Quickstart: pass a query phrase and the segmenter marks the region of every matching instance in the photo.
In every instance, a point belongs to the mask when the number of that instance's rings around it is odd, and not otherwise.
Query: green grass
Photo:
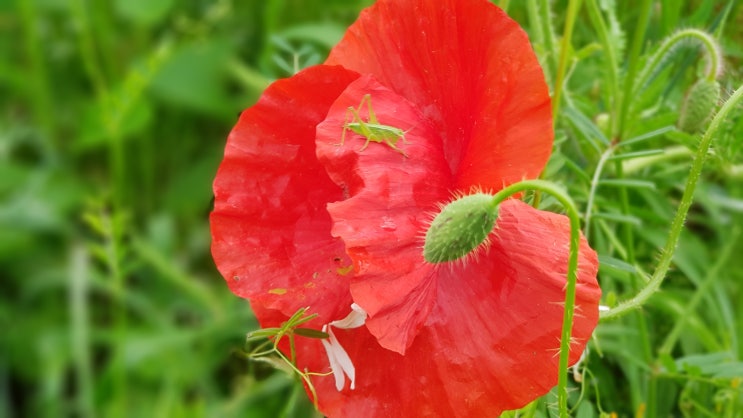
[[[214,267],[209,252],[208,214],[211,208],[211,185],[226,138],[240,111],[252,104],[271,81],[321,61],[368,0],[158,1],[0,0],[0,280],[0,417],[118,417],[141,416],[194,417],[316,417],[296,378],[244,358],[245,333],[258,327],[246,301],[233,297]],[[683,28],[704,30],[720,44],[725,69],[717,79],[722,87],[721,104],[743,83],[743,5],[719,1],[497,0],[529,33],[556,98],[556,145],[544,178],[566,186],[583,217],[583,229],[600,256],[604,304],[613,306],[638,294],[652,275],[662,282],[658,291],[626,314],[600,322],[582,368],[582,384],[570,379],[572,416],[587,418],[612,413],[622,417],[743,417],[743,237],[743,106],[733,106],[709,138],[712,143],[691,200],[684,201],[687,179],[707,126],[689,134],[676,129],[687,91],[697,80],[710,77],[704,54],[694,39],[664,50],[664,41]],[[552,393],[508,417],[545,417],[555,415],[556,397]],[[675,250],[660,251],[673,236],[672,223],[681,202],[692,203]],[[555,199],[541,195],[541,207],[561,211]],[[667,258],[670,270],[657,269]]]

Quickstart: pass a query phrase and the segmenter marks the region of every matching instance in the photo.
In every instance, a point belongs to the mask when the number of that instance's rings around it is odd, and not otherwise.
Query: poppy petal
[[[343,239],[355,267],[355,273],[351,281],[351,292],[355,301],[370,315],[365,324],[383,347],[404,354],[426,318],[435,300],[436,283],[433,265],[422,263],[422,234],[431,218],[429,212],[436,209],[436,204],[447,196],[450,176],[441,148],[441,139],[433,128],[410,103],[369,76],[362,76],[348,86],[331,107],[327,118],[317,128],[318,159],[325,164],[332,179],[351,194],[347,200],[328,204],[328,211],[335,222],[331,233]],[[399,150],[383,142],[372,142],[364,149],[365,136],[347,131],[343,146],[338,146],[348,119],[348,107],[359,107],[359,119],[365,123],[371,118],[383,125],[406,131],[403,138],[399,138],[395,145]],[[373,110],[370,116],[368,107],[370,102]]]
[[[317,66],[299,73],[291,78],[277,81],[268,88],[256,105],[244,111],[228,139],[224,157],[214,182],[215,208],[211,215],[212,253],[217,266],[233,293],[269,308],[277,309],[290,317],[298,308],[312,305],[314,312],[331,319],[337,315],[336,309],[351,304],[348,287],[338,283],[349,279],[340,275],[338,270],[350,264],[343,242],[330,234],[331,220],[325,208],[326,202],[342,198],[343,192],[328,176],[315,157],[315,125],[324,119],[329,107],[350,82],[359,76],[340,67]]]
[[[465,190],[472,184],[478,184],[487,190],[496,191],[509,184],[539,175],[550,154],[553,135],[550,98],[541,68],[524,31],[501,10],[486,0],[412,0],[406,1],[380,0],[364,11],[331,53],[326,63],[341,65],[364,74],[372,74],[383,84],[415,104],[435,125],[443,137],[445,154],[455,178],[456,189]]]
[[[498,416],[502,411],[521,407],[549,391],[557,382],[560,340],[569,243],[569,222],[564,216],[537,210],[518,200],[508,200],[500,206],[497,230],[492,234],[490,247],[474,262],[453,264],[439,270],[436,302],[425,323],[404,356],[380,347],[364,327],[348,330],[336,330],[336,337],[355,367],[355,390],[336,391],[333,380],[330,376],[313,378],[318,390],[320,410],[330,417],[399,417],[422,416],[448,417]],[[579,255],[579,271],[570,359],[570,365],[578,360],[597,322],[600,292],[595,279],[598,266],[597,256],[582,237]],[[308,350],[302,357],[317,357]]]

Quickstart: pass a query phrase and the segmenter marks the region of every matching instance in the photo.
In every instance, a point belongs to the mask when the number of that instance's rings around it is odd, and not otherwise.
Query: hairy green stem
[[[683,314],[679,315],[672,329],[668,334],[658,350],[659,354],[670,354],[684,329],[686,328],[688,320],[692,315],[701,301],[705,297],[712,286],[721,276],[720,271],[728,261],[734,250],[741,231],[740,227],[735,224],[730,238],[726,242],[714,263],[705,276],[702,282],[698,285],[695,294],[685,303]]]
[[[691,42],[697,42],[702,48],[708,61],[707,72],[705,78],[710,81],[714,81],[722,71],[722,59],[721,52],[713,36],[702,30],[689,28],[679,31],[671,35],[664,40],[659,48],[653,55],[638,78],[638,82],[635,84],[634,91],[638,91],[645,87],[657,74],[670,64],[670,60],[681,45]]]
[[[577,281],[578,256],[580,241],[580,217],[577,209],[571,198],[555,184],[542,180],[528,180],[514,184],[503,189],[494,195],[494,203],[499,203],[515,194],[530,190],[535,190],[549,194],[556,198],[563,206],[570,221],[570,251],[568,263],[567,280],[565,291],[565,305],[562,330],[561,334],[558,377],[558,407],[561,418],[569,418],[567,405],[568,401],[568,370],[570,347],[570,342],[572,331]]]
[[[653,274],[645,286],[632,298],[621,303],[608,311],[602,312],[601,320],[616,318],[641,306],[659,289],[669,268],[690,207],[693,201],[694,193],[713,138],[724,120],[740,101],[743,96],[743,86],[740,86],[715,116],[700,141],[680,203],[671,225],[670,231],[659,261]]]

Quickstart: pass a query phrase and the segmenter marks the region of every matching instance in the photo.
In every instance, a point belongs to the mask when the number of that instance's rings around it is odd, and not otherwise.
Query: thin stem
[[[645,34],[648,25],[651,12],[651,0],[642,0],[638,9],[640,11],[629,55],[627,58],[628,66],[626,75],[624,81],[624,87],[619,116],[619,124],[616,135],[620,140],[626,133],[624,129],[629,111],[630,104],[632,101],[635,83],[634,83],[639,64],[639,58],[645,39]]]
[[[731,256],[741,231],[737,224],[734,228],[730,238],[726,240],[726,243],[718,255],[714,264],[707,273],[690,300],[684,305],[684,313],[678,316],[673,328],[668,334],[658,350],[659,354],[670,354],[672,350],[686,326],[688,320],[696,309],[698,305],[711,289],[713,284],[721,277],[720,271],[727,262]]]
[[[556,119],[559,110],[569,55],[571,54],[571,42],[572,34],[578,12],[581,6],[582,0],[570,0],[568,6],[565,25],[562,39],[560,55],[555,82],[553,97],[553,118]]]
[[[550,0],[530,0],[527,5],[530,12],[530,16],[535,16],[534,27],[535,35],[542,43],[546,58],[543,64],[545,67],[545,76],[548,81],[554,81],[553,77],[555,73],[557,65],[557,52],[555,46],[555,37],[551,21]]]
[[[690,41],[696,41],[702,46],[708,61],[707,73],[704,78],[713,82],[722,71],[722,58],[720,49],[717,45],[717,41],[711,35],[704,31],[696,29],[685,29],[677,32],[665,39],[659,48],[650,59],[644,70],[639,76],[634,91],[638,91],[644,87],[654,77],[668,65],[670,65],[670,59],[679,46]]]
[[[632,225],[627,224],[622,226],[623,239],[626,244],[627,254],[627,261],[633,265],[635,261],[634,241],[634,233]],[[631,211],[630,210],[629,196],[626,186],[620,186],[618,191],[622,213],[624,215],[629,215]],[[621,161],[615,161],[615,171],[617,179],[621,179],[625,177],[623,170],[623,166]]]
[[[661,154],[636,158],[624,161],[622,165],[625,174],[630,174],[635,173],[647,167],[660,163],[683,158],[687,158],[693,155],[693,151],[683,145],[677,145],[668,147],[662,150]]]
[[[252,93],[259,93],[265,90],[270,83],[270,80],[257,71],[237,60],[232,59],[227,64],[227,69],[235,80],[246,90]]]
[[[567,282],[565,293],[565,305],[562,330],[561,334],[558,379],[558,407],[561,418],[569,418],[567,405],[568,401],[568,389],[567,391],[569,357],[574,313],[577,282],[578,255],[580,243],[580,217],[577,209],[571,198],[562,190],[553,183],[541,180],[528,180],[514,184],[503,189],[494,195],[494,202],[499,203],[511,196],[529,190],[537,190],[554,196],[563,206],[570,221],[570,251],[568,263]]]
[[[735,106],[739,104],[743,95],[743,85],[737,89],[712,120],[708,129],[702,137],[689,174],[681,201],[671,225],[671,229],[656,269],[650,279],[637,295],[630,299],[621,303],[611,310],[603,312],[601,316],[601,320],[616,318],[643,305],[660,287],[670,266],[687,214],[692,203],[695,190],[713,138],[722,123]]]
[[[93,417],[97,415],[95,410],[93,392],[93,385],[92,362],[90,334],[90,318],[88,298],[89,274],[89,256],[84,246],[80,244],[74,244],[70,258],[69,282],[68,287],[71,350],[74,356],[74,371],[78,388],[78,392],[75,399],[77,412],[81,417]]]
[[[84,67],[91,82],[98,96],[103,97],[107,94],[108,90],[106,81],[99,61],[96,54],[95,42],[84,0],[76,0],[71,3],[72,14],[77,18],[80,30],[78,39],[80,52]]]
[[[608,108],[613,109],[619,109],[618,104],[620,92],[619,81],[619,67],[614,44],[610,39],[610,35],[598,6],[594,0],[586,1],[586,7],[590,18],[594,25],[602,46],[605,58],[604,62],[606,71],[607,83],[609,90],[607,104]],[[616,132],[617,120],[619,118],[611,117],[611,128],[608,133],[613,136]]]
[[[589,191],[584,218],[585,225],[584,230],[584,234],[587,238],[590,233],[592,212],[593,204],[603,168],[606,163],[613,154],[615,150],[615,146],[612,146],[602,153],[591,181],[590,191]]]
[[[624,87],[617,117],[616,129],[613,140],[620,143],[626,134],[625,125],[635,89],[635,80],[639,67],[640,57],[645,39],[645,35],[649,22],[651,11],[651,0],[642,0],[639,8],[640,14],[638,20],[629,54],[627,58],[628,64],[627,72],[624,81]],[[622,225],[623,240],[626,244],[628,261],[633,264],[635,260],[634,241],[634,234],[631,225]],[[630,213],[630,209],[628,193],[626,187],[620,187],[618,192],[622,214],[627,215]],[[616,161],[615,166],[616,174],[618,178],[623,178],[623,168],[620,161]]]

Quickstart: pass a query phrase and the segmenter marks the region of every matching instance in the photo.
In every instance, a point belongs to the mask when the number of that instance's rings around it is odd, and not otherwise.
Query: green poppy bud
[[[703,128],[705,123],[714,112],[716,108],[720,95],[720,86],[717,81],[704,79],[699,79],[689,90],[682,106],[678,122],[678,127],[683,131],[689,133],[695,133]]]
[[[426,234],[424,249],[424,259],[431,263],[438,263],[456,260],[461,258],[472,252],[481,245],[487,242],[487,238],[494,227],[498,212],[493,196],[485,193],[477,193],[461,197],[443,207],[441,211],[433,220]]]

